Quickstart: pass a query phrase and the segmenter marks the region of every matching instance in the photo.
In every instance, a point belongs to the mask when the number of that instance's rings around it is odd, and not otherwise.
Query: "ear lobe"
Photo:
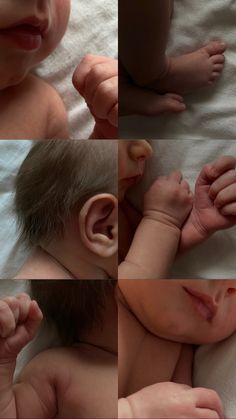
[[[116,198],[110,194],[99,194],[87,200],[80,212],[79,218],[80,232],[81,238],[85,246],[91,251],[101,257],[109,257],[115,254],[118,249],[118,203]]]

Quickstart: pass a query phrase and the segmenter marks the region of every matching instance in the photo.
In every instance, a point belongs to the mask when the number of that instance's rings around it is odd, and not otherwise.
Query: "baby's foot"
[[[125,84],[123,87],[120,82],[120,91],[119,112],[119,116],[123,116],[135,114],[138,115],[152,116],[156,116],[162,113],[171,112],[176,113],[183,112],[186,108],[183,97],[179,95],[170,93],[165,94],[161,95],[150,89],[138,87],[132,84]]]
[[[210,85],[218,79],[224,66],[225,59],[223,54],[227,47],[225,43],[218,41],[214,41],[207,44],[206,46],[188,54],[176,57],[167,58],[166,63],[166,70],[164,75],[147,87],[155,88],[154,89],[161,93],[172,92],[180,94],[186,94],[205,86]]]
[[[178,113],[182,112],[186,110],[186,105],[184,104],[184,100],[182,96],[175,94],[167,93],[169,94],[159,95],[155,94],[152,98],[150,97],[149,101],[145,101],[147,102],[142,104],[143,107],[142,112],[138,112],[141,114],[148,116],[155,116],[162,113],[172,112],[173,113]]]

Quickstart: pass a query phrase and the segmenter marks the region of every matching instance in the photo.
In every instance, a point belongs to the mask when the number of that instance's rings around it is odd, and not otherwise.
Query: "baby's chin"
[[[31,71],[31,67],[22,65],[19,64],[18,66],[16,65],[10,68],[1,68],[1,64],[0,67],[0,90],[2,90],[11,87],[16,86],[23,82]]]
[[[226,335],[222,336],[218,334],[212,334],[212,335],[209,333],[207,334],[196,333],[198,332],[191,334],[187,335],[175,336],[171,335],[173,336],[164,337],[167,339],[178,343],[196,345],[201,345],[214,344],[222,341],[230,336],[229,334],[225,336]]]

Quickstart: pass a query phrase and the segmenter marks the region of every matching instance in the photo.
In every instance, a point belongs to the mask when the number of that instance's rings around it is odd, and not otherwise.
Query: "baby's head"
[[[113,280],[57,280],[31,280],[31,292],[32,296],[38,303],[42,311],[47,322],[53,321],[57,328],[60,336],[65,343],[71,343],[71,341],[78,341],[81,335],[88,332],[95,327],[101,329],[103,328],[104,313],[107,303],[107,298],[111,297],[114,298],[114,288],[117,282]]]
[[[116,259],[117,251],[117,141],[111,140],[49,140],[36,142],[22,164],[16,178],[15,207],[21,234],[21,239],[30,246],[40,246],[47,250],[48,246],[66,242],[69,249],[78,257],[78,251],[86,257],[101,261],[108,265]]]
[[[220,341],[231,335],[236,329],[236,280],[128,280],[119,280],[119,286],[122,294],[130,309],[139,320],[141,324],[153,334],[168,340],[185,343],[198,344],[212,343]]]
[[[119,182],[119,199],[120,203],[123,200],[127,190],[138,182],[142,176],[144,172],[145,166],[145,162],[152,154],[152,147],[147,141],[143,140],[120,140],[118,150],[119,148],[119,174],[118,178]]]
[[[70,10],[70,0],[1,0],[0,27],[0,55],[1,59],[0,70],[0,90],[13,85],[20,83],[34,66],[46,58],[56,47],[65,33],[68,22]]]

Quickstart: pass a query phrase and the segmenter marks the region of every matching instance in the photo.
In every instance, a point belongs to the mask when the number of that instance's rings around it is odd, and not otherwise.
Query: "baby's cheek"
[[[70,11],[70,0],[50,0],[50,28],[43,41],[42,49],[39,53],[41,60],[45,58],[53,52],[63,37],[67,29]]]
[[[57,38],[60,40],[63,36],[67,28],[70,12],[70,1],[68,0],[51,0],[52,2],[53,12],[55,24],[55,30],[57,33]]]

